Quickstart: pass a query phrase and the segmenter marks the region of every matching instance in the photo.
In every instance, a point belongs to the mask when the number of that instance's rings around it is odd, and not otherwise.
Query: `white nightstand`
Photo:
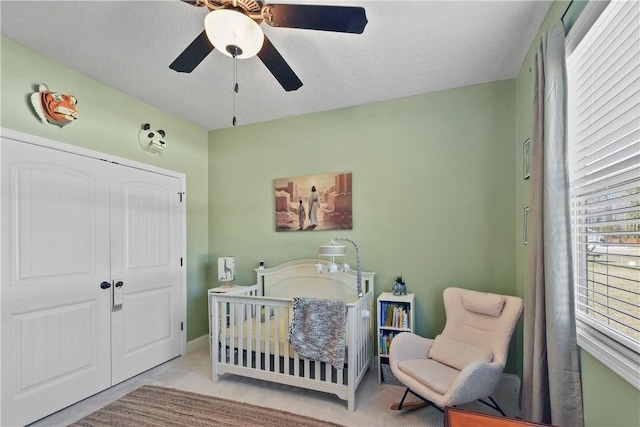
[[[222,286],[215,287],[208,290],[208,304],[209,318],[210,334],[211,332],[212,310],[211,306],[212,302],[212,295],[217,294],[221,294],[234,293],[246,288],[250,287],[246,285],[233,285],[228,287]],[[228,324],[228,316],[229,314],[227,310],[227,326]]]
[[[248,287],[245,285],[233,285],[228,287],[220,286],[209,289],[210,294],[211,293],[226,293],[232,291],[234,291]]]

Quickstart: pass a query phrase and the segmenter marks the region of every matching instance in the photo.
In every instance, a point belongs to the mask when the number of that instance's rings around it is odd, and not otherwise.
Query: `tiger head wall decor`
[[[33,93],[30,98],[33,107],[40,120],[44,123],[48,122],[63,127],[73,122],[79,118],[79,113],[77,107],[77,98],[72,95],[65,94],[58,92],[51,92],[46,84],[40,84],[37,92]]]

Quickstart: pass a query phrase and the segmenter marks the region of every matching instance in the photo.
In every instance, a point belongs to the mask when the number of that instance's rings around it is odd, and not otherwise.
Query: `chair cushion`
[[[464,307],[468,310],[476,313],[489,315],[495,317],[499,317],[506,301],[504,297],[500,295],[471,291],[466,291],[462,293],[462,300]]]
[[[491,350],[475,346],[449,338],[443,335],[437,335],[428,353],[428,358],[433,359],[439,362],[462,371],[469,363],[476,362],[490,363],[493,359],[493,353]]]
[[[460,371],[440,363],[431,359],[411,359],[402,361],[398,365],[399,369],[405,373],[436,392],[443,395],[448,391]]]

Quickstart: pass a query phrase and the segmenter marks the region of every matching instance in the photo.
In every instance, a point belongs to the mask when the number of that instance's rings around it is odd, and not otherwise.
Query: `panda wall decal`
[[[166,135],[164,130],[151,130],[151,125],[148,123],[144,123],[142,126],[138,136],[139,144],[143,150],[147,151],[154,154],[162,152],[166,146],[164,139]]]

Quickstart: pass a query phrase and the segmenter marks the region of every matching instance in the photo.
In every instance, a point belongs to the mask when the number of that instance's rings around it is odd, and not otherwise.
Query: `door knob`
[[[122,287],[123,286],[123,282],[121,281],[119,281],[115,283],[115,287],[118,288]]]
[[[105,281],[100,284],[101,289],[107,289],[111,287],[111,283]]]

